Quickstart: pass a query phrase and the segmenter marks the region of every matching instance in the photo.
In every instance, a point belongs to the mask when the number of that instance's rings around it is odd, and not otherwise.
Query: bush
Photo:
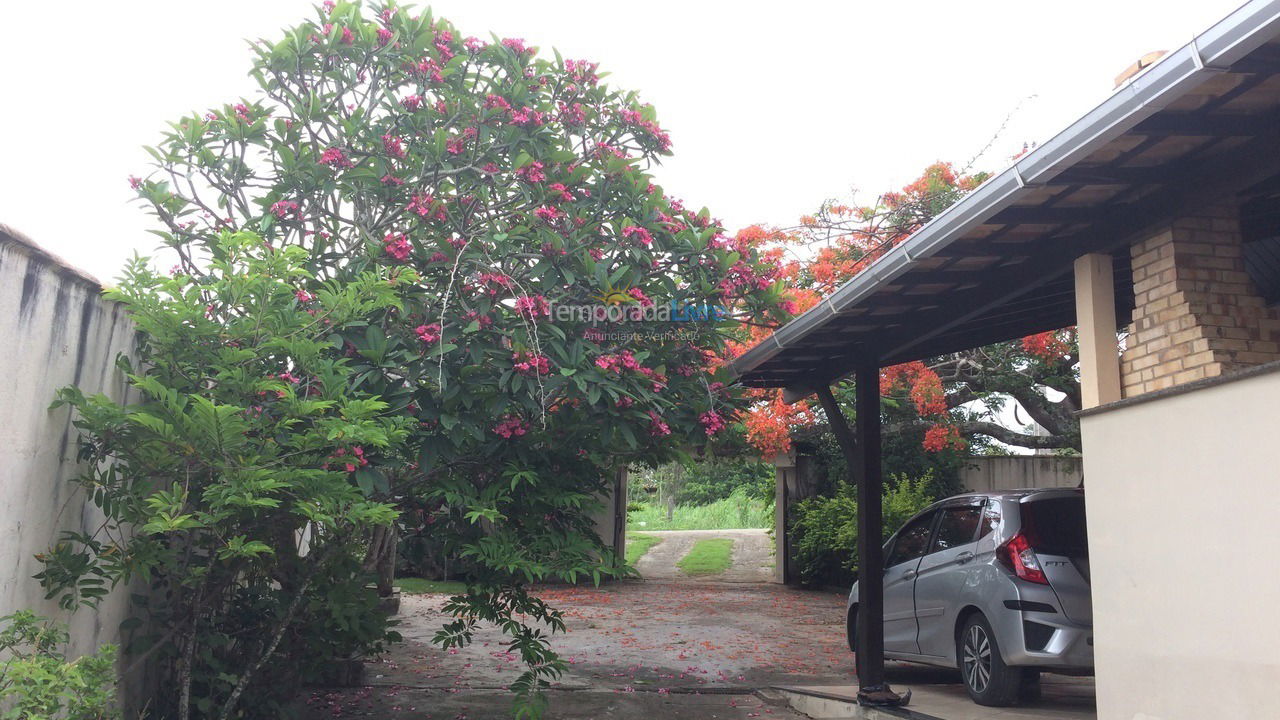
[[[0,718],[8,720],[105,720],[118,717],[115,702],[115,645],[104,645],[94,654],[68,661],[63,648],[69,640],[65,629],[28,611],[20,611],[0,619],[0,656],[6,657],[0,664]]]
[[[671,520],[667,520],[667,508],[652,504],[636,504],[636,509],[629,509],[628,527],[635,530],[697,530],[763,528],[772,527],[774,510],[772,499],[766,502],[750,496],[744,488],[740,488],[728,497],[705,505],[679,505],[675,507]]]
[[[844,484],[835,496],[808,498],[796,504],[789,522],[788,533],[799,580],[802,584],[848,586],[855,580],[858,565],[857,524],[857,504],[852,486]],[[911,517],[933,501],[927,490],[933,479],[927,475],[914,481],[899,475],[887,485],[882,504],[884,539],[886,539]]]
[[[684,485],[676,495],[677,503],[683,505],[704,505],[727,498],[741,489],[748,497],[767,502],[773,500],[776,473],[772,465],[753,458],[738,459],[715,459],[694,463],[687,469]]]
[[[928,452],[923,449],[924,425],[896,425],[894,431],[884,433],[882,452],[883,471],[887,477],[929,478],[927,492],[936,499],[962,492],[960,473],[967,461],[967,452],[949,449],[938,452]],[[818,495],[833,496],[841,486],[847,483],[847,472],[843,452],[828,426],[824,424],[805,430],[801,444],[817,459],[819,478]],[[886,422],[893,420],[894,412],[888,412]],[[854,417],[846,407],[851,422]]]
[[[297,287],[317,279],[303,267],[308,255],[297,247],[273,248],[254,234],[225,232],[210,244],[212,259],[201,274],[159,274],[135,260],[118,287],[106,294],[125,308],[139,330],[138,371],[122,360],[131,389],[129,405],[65,387],[54,405],[71,405],[85,471],[76,481],[107,517],[90,532],[68,532],[43,556],[44,570],[37,576],[66,609],[97,603],[110,587],[138,578],[149,583],[149,592],[135,595],[135,609],[147,616],[129,621],[143,628],[130,649],[149,647],[159,685],[172,690],[156,697],[152,708],[165,717],[185,717],[192,707],[203,717],[276,717],[300,685],[321,670],[327,660],[375,650],[391,635],[358,558],[371,528],[392,524],[397,512],[385,499],[388,478],[374,468],[403,442],[408,422],[358,383],[348,360],[333,352],[333,334],[361,320],[370,310],[395,304],[384,274],[371,270],[341,287],[325,283],[302,303]]]

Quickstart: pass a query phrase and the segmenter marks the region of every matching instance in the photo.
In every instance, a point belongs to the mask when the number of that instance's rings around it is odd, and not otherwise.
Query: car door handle
[[[909,580],[915,577],[917,573],[915,569],[909,569],[904,571],[902,575],[903,579]]]
[[[965,551],[960,553],[955,556],[955,561],[959,564],[963,564],[968,562],[975,557],[974,553],[969,551]]]

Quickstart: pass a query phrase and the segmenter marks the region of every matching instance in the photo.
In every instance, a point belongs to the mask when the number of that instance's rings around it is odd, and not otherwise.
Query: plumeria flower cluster
[[[383,242],[383,248],[386,254],[399,262],[403,262],[408,260],[412,252],[412,244],[404,233],[397,233],[393,232],[386,235]]]
[[[350,447],[339,447],[330,455],[324,466],[326,470],[337,466],[349,473],[354,472],[361,467],[367,466],[369,462],[365,455],[365,449],[361,446],[354,446]]]
[[[726,426],[724,419],[719,413],[713,410],[709,410],[699,415],[698,420],[703,427],[707,436],[712,436],[722,431]]]
[[[295,202],[284,200],[274,202],[270,208],[271,213],[280,219],[297,216],[299,209],[299,205]]]
[[[544,296],[540,295],[524,295],[516,299],[515,306],[516,313],[529,320],[535,320],[541,317],[545,317],[550,315],[550,305]]]
[[[433,344],[439,341],[442,336],[441,331],[441,325],[437,323],[418,325],[414,330],[414,332],[421,342],[427,345]]]
[[[550,359],[544,355],[526,352],[516,352],[512,356],[514,370],[522,375],[531,376],[548,375],[551,370]]]
[[[604,354],[599,356],[595,361],[595,365],[604,371],[620,374],[625,370],[639,371],[641,366],[634,356],[633,352],[625,351],[615,354]]]
[[[504,415],[500,420],[493,428],[494,433],[504,438],[509,439],[525,435],[528,431],[528,426],[523,420],[516,416],[512,415]]]
[[[650,420],[650,435],[658,437],[663,437],[671,434],[671,430],[669,426],[657,412],[651,410],[648,413]]]

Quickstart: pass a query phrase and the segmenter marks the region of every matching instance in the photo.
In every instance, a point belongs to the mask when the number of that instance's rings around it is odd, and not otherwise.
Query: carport
[[[1079,334],[1083,411],[1280,359],[1268,335],[1270,284],[1280,277],[1280,48],[1280,1],[1254,0],[1118,88],[1101,104],[968,195],[817,305],[738,358],[733,366],[743,385],[784,389],[788,402],[817,394],[846,458],[858,491],[861,602],[858,609],[859,700],[865,704],[895,704],[897,696],[886,684],[883,665],[879,371],[884,367],[1075,325]],[[852,375],[856,382],[856,422],[850,427],[832,396],[830,385]],[[1148,357],[1133,352],[1148,336],[1164,340]],[[1100,688],[1109,648],[1104,637],[1097,646]],[[1117,330],[1130,333],[1123,368],[1117,349]],[[1176,333],[1214,326],[1185,345]],[[1095,610],[1096,626],[1124,622]],[[1099,697],[1100,716],[1122,716]],[[1111,589],[1094,582],[1095,606]],[[1239,340],[1244,346],[1228,348],[1213,341]],[[1090,536],[1097,533],[1090,497]],[[1167,328],[1172,340],[1147,332]],[[1213,355],[1207,364],[1194,359],[1205,352]],[[1178,285],[1166,294],[1161,283]]]

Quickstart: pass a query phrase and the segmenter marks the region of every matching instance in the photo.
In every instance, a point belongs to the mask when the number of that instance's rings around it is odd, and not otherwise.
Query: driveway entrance
[[[568,632],[554,636],[552,645],[568,662],[569,670],[551,692],[549,718],[769,718],[802,719],[783,702],[770,703],[753,694],[759,689],[781,684],[842,684],[852,677],[853,664],[843,636],[843,598],[833,593],[809,592],[773,585],[680,580],[615,582],[600,588],[544,588],[539,594],[564,612]],[[504,688],[522,671],[518,658],[506,652],[499,631],[483,629],[469,648],[444,652],[429,641],[445,620],[442,594],[403,597],[399,630],[406,639],[381,660],[366,664],[366,687],[315,692],[308,699],[308,718],[363,717],[419,719],[508,718],[511,698]]]
[[[772,572],[771,541],[763,530],[647,532],[661,539],[635,564],[647,579],[616,582],[600,587],[543,587],[538,594],[563,612],[567,632],[552,636],[552,646],[569,663],[567,672],[550,692],[549,718],[675,720],[772,718],[804,720],[791,705],[796,696],[771,690],[783,686],[818,697],[839,698],[842,691],[856,693],[853,657],[846,644],[843,593],[801,590],[767,582]],[[365,687],[316,691],[306,698],[306,720],[337,717],[460,720],[510,717],[511,700],[506,688],[522,671],[519,659],[506,651],[500,631],[485,628],[470,647],[445,652],[429,642],[447,618],[442,612],[445,595],[408,595],[402,599],[399,631],[405,638],[383,658],[366,664]],[[946,720],[981,718],[1079,718],[1092,716],[1092,679],[1045,677],[1045,701],[1032,707],[1007,709],[982,708],[969,702],[956,672],[890,662],[889,682],[916,691],[911,710]],[[722,573],[690,577],[676,567],[679,560],[699,539],[733,539],[732,563]]]
[[[773,541],[768,532],[761,529],[733,529],[729,530],[695,530],[643,531],[638,534],[658,539],[658,543],[650,548],[636,563],[635,567],[646,581],[684,580],[689,578],[677,565],[699,540],[723,538],[732,540],[731,566],[723,572],[706,576],[701,579],[719,582],[766,584],[772,580],[774,566]]]

